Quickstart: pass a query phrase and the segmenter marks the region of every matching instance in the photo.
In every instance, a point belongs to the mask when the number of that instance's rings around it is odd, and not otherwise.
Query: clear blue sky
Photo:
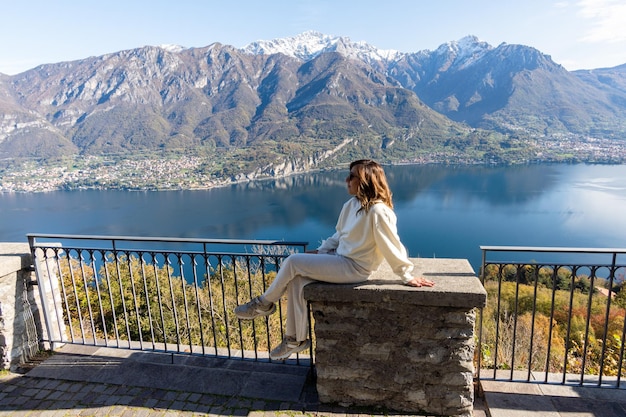
[[[364,41],[378,48],[412,52],[435,49],[443,43],[474,35],[494,46],[503,42],[535,47],[569,70],[610,67],[626,63],[626,1],[619,0],[334,0],[124,0],[2,0],[0,26],[0,73],[16,74],[41,64],[75,60],[149,45],[176,44],[188,47],[201,47],[217,42],[242,47],[253,41],[293,36],[308,30],[315,30],[328,35],[345,36],[354,41]]]

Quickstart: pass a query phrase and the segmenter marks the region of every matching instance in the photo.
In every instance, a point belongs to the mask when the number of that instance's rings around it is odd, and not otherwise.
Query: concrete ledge
[[[338,302],[359,300],[363,302],[372,301],[380,301],[382,296],[386,301],[398,301],[424,306],[481,308],[485,306],[487,294],[468,261],[464,259],[432,259],[418,258],[413,260],[415,267],[414,275],[420,275],[435,281],[435,287],[410,287],[403,284],[399,277],[394,274],[388,264],[384,263],[372,276],[368,281],[356,284],[335,284],[313,283],[306,286],[304,292],[305,298],[310,301],[319,301]]]
[[[28,243],[8,243],[0,242],[0,277],[3,277],[21,270],[29,268],[32,263],[32,257],[30,253],[30,249]]]

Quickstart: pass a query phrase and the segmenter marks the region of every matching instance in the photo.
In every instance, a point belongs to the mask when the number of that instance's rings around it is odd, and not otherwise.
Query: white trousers
[[[309,321],[306,301],[303,295],[304,287],[311,282],[319,281],[342,284],[363,282],[369,277],[370,272],[364,270],[357,265],[349,258],[334,254],[295,253],[287,257],[283,262],[275,278],[272,283],[262,295],[267,302],[277,302],[283,294],[287,293],[287,310],[285,334],[300,341],[307,340]]]

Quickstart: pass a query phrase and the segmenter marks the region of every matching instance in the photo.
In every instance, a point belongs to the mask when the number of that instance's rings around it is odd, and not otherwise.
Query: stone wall
[[[41,322],[38,312],[36,300],[38,298],[36,286],[31,285],[34,280],[34,274],[31,270],[31,257],[28,244],[14,243],[0,243],[0,356],[1,360],[0,369],[14,369],[34,356],[38,351],[40,347],[38,334],[41,334]]]
[[[305,297],[310,303],[314,318],[315,356],[318,394],[321,402],[384,408],[390,410],[450,416],[472,416],[474,394],[473,381],[474,332],[476,309],[486,304],[486,292],[467,261],[447,259],[413,259],[418,273],[436,282],[434,287],[413,288],[403,285],[386,264],[366,283],[343,285],[316,283],[305,286]]]

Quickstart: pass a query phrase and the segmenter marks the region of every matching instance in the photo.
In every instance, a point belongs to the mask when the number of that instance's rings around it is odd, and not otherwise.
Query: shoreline
[[[327,172],[341,170],[347,163],[330,167],[310,169],[299,171],[293,171],[287,174],[270,176],[259,174],[239,174],[245,178],[239,179],[232,177],[228,179],[213,179],[205,181],[211,185],[182,187],[167,186],[167,178],[163,178],[159,181],[166,182],[165,186],[132,187],[111,185],[77,186],[61,182],[58,186],[50,186],[51,179],[38,177],[30,183],[26,182],[19,182],[3,181],[0,176],[0,194],[23,194],[65,191],[89,191],[93,190],[108,191],[147,192],[178,191],[203,191],[241,184],[275,180],[319,172]],[[429,165],[446,166],[486,166],[490,167],[503,166],[515,166],[549,164],[624,165],[626,161],[612,162],[591,160],[569,161],[541,160],[537,159],[532,161],[508,162],[482,162],[478,161],[468,162],[457,161],[453,162],[445,161],[400,161],[388,163],[380,163],[384,166],[408,166],[412,165],[419,166]],[[115,181],[125,181],[128,177],[122,176]],[[201,182],[201,178],[190,181],[194,183]],[[21,172],[23,176],[28,176],[28,172]],[[65,167],[54,167],[58,170]],[[53,173],[58,171],[51,169]]]

